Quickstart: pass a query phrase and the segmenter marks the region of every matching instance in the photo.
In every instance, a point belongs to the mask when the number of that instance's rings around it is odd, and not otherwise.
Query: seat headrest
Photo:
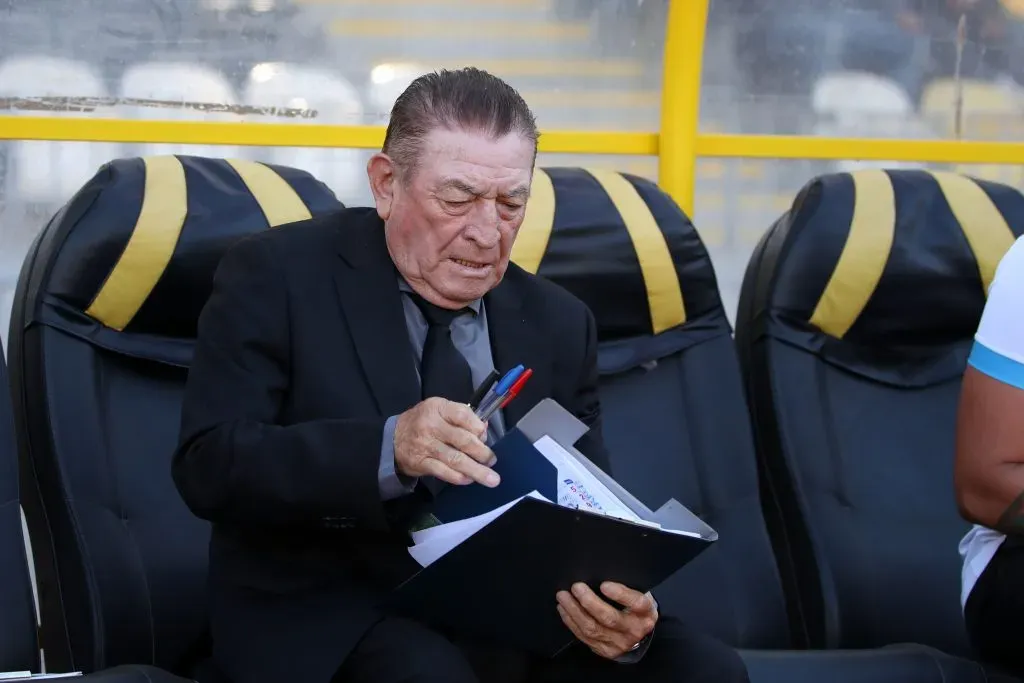
[[[604,350],[617,349],[622,353],[605,353],[601,360],[603,372],[618,371],[669,355],[708,336],[731,332],[719,295],[716,278],[709,256],[692,222],[671,198],[650,181],[632,175],[604,170],[576,168],[539,168],[535,171],[527,213],[512,252],[512,260],[525,269],[555,282],[586,303],[595,316],[599,342]]]
[[[792,207],[766,235],[765,258],[775,259],[775,273],[768,300],[756,307],[767,315],[775,331],[838,364],[884,379],[895,380],[892,370],[902,365],[899,382],[907,379],[908,368],[916,362],[919,369],[932,366],[960,342],[969,342],[975,333],[998,262],[1024,228],[1024,196],[1011,187],[947,172],[867,170],[816,177],[800,191]],[[963,372],[959,358],[939,374]]]
[[[188,365],[199,315],[210,294],[214,274],[222,254],[240,237],[343,208],[328,187],[304,171],[250,161],[180,156],[117,159],[103,166],[53,218],[35,242],[28,282],[26,321],[47,323],[115,352],[178,365]]]

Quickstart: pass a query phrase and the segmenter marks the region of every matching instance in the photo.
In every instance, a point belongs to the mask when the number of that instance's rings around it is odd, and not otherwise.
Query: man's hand
[[[608,659],[616,659],[629,652],[654,630],[659,616],[653,598],[650,594],[643,594],[617,583],[607,581],[601,585],[601,593],[625,609],[620,610],[603,599],[582,583],[574,584],[571,592],[562,591],[557,594],[557,610],[564,623],[576,637],[598,655]]]
[[[456,403],[440,398],[428,398],[397,417],[395,428],[394,447],[396,469],[402,474],[410,477],[431,476],[451,484],[464,485],[475,481],[490,487],[498,486],[499,477],[490,467],[495,461],[494,453],[484,443],[487,427],[467,405]]]

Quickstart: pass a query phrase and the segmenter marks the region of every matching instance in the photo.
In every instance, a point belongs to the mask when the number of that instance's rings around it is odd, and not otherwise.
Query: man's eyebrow
[[[502,195],[507,198],[524,199],[524,200],[528,198],[530,193],[530,188],[527,186],[520,186]]]
[[[438,186],[438,190],[451,189],[455,189],[473,195],[480,195],[479,191],[465,181],[453,178],[448,178],[441,181]]]

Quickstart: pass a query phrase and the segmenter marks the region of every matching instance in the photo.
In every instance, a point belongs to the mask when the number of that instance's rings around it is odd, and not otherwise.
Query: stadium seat
[[[817,177],[804,187],[789,210],[767,232],[751,258],[742,286],[736,337],[752,412],[761,468],[776,505],[765,506],[769,530],[779,554],[788,597],[805,617],[813,647],[868,648],[906,642],[923,644],[953,655],[971,657],[961,614],[959,540],[969,525],[958,516],[952,485],[955,410],[962,373],[997,261],[1024,227],[1024,197],[1011,188],[947,173],[870,170]]]
[[[37,238],[20,274],[13,315],[10,363],[21,468],[23,500],[34,548],[47,662],[61,669],[91,671],[124,663],[149,664],[208,683],[210,672],[204,670],[208,525],[194,517],[179,497],[171,479],[170,462],[177,441],[180,404],[200,309],[208,298],[219,257],[236,239],[272,226],[335,210],[341,206],[327,187],[303,171],[243,161],[168,156],[116,160],[103,167]]]
[[[817,120],[812,133],[817,136],[867,138],[928,138],[928,128],[918,119],[910,96],[898,82],[876,74],[858,71],[839,71],[825,74],[813,84],[811,96],[812,108]],[[866,162],[854,160],[836,162],[836,171],[850,171],[879,166],[881,162]],[[917,164],[894,164],[890,162],[888,167],[913,166]]]
[[[116,146],[104,143],[70,142],[53,142],[24,140],[11,143],[9,154],[10,166],[4,187],[0,188],[9,201],[43,205],[53,209],[62,204],[108,160],[118,155]],[[68,117],[82,116],[73,109],[103,107],[96,99],[106,97],[108,93],[99,75],[87,64],[73,60],[46,56],[25,56],[12,58],[0,63],[0,98],[24,98],[38,102],[37,109],[13,109],[12,115]],[[48,103],[40,102],[38,98],[62,98],[69,101],[62,103],[56,99]]]
[[[129,103],[118,105],[118,116],[131,119],[152,120],[207,121],[237,122],[242,118],[229,109],[237,103],[237,96],[225,76],[216,70],[201,64],[186,62],[146,62],[129,67],[123,74],[118,93],[118,98]],[[236,146],[145,144],[131,147],[131,152],[140,156],[157,156],[177,154],[228,158],[238,156],[242,153]]]
[[[285,64],[262,64],[251,70],[243,95],[243,103],[255,107],[264,107],[272,111],[278,108],[304,110],[315,116],[280,119],[280,123],[303,123],[343,125],[363,125],[363,107],[356,90],[351,84],[325,69]],[[326,184],[346,203],[352,203],[365,198],[367,184],[365,156],[356,150],[329,148],[291,148],[267,147],[265,158],[272,163],[286,164],[306,170]]]
[[[38,624],[30,577],[30,567],[23,527],[19,493],[18,464],[11,400],[5,363],[0,358],[0,635],[0,672],[40,672],[40,652],[36,638]],[[148,666],[125,665],[76,679],[94,683],[186,683],[185,680]],[[54,673],[52,665],[48,673]]]
[[[798,619],[791,628],[778,570],[762,515],[753,438],[731,329],[719,299],[715,273],[698,233],[676,204],[650,181],[625,174],[575,168],[547,168],[536,172],[529,209],[511,256],[516,263],[565,287],[591,307],[597,321],[604,435],[611,452],[613,476],[653,509],[673,496],[720,533],[715,545],[653,592],[664,610],[741,649],[754,683],[845,683],[967,683],[986,680],[978,664],[914,646],[863,651],[793,652],[807,642]]]

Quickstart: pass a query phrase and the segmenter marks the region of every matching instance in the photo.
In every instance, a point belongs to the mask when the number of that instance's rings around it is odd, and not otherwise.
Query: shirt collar
[[[397,276],[400,291],[410,293],[414,293],[414,291],[405,279],[400,275]],[[482,299],[477,299],[466,305],[475,315],[479,315],[482,302]]]

